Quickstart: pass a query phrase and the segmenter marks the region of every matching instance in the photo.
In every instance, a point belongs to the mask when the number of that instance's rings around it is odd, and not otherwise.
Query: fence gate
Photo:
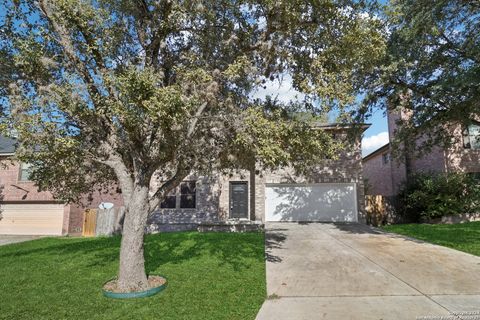
[[[83,231],[82,235],[86,237],[91,237],[95,236],[97,210],[95,209],[88,209],[84,211],[84,216]]]

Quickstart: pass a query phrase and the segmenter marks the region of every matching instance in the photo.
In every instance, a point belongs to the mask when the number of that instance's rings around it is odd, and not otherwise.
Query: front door
[[[230,218],[248,218],[248,186],[247,182],[230,182]]]

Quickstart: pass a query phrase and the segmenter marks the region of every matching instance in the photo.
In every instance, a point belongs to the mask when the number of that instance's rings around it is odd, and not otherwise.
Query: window
[[[390,161],[390,153],[384,153],[382,156],[382,163],[385,165],[389,163]]]
[[[471,177],[471,178],[477,182],[477,184],[480,184],[480,172],[471,172],[466,174]]]
[[[463,132],[463,140],[464,148],[473,149],[480,149],[480,123],[476,122],[474,122],[474,123],[468,126]]]
[[[189,209],[196,208],[196,181],[185,181],[181,183],[179,187],[171,191],[160,205],[161,208],[170,209]]]
[[[31,165],[27,163],[22,163],[20,164],[19,181],[29,181],[30,179]]]
[[[162,202],[160,206],[162,208],[176,208],[176,191],[175,189],[171,191]]]
[[[180,184],[180,208],[195,208],[196,198],[196,181],[187,181],[189,182],[184,182]]]

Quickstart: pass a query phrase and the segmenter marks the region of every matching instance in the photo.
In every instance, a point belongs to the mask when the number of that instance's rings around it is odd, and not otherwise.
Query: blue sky
[[[365,131],[364,136],[362,142],[362,153],[364,156],[379,148],[389,142],[388,139],[388,128],[386,116],[383,115],[384,111],[378,109],[374,111],[373,116],[366,122],[371,124],[371,127]]]
[[[364,156],[379,148],[389,142],[388,139],[388,128],[386,116],[383,115],[383,110],[375,110],[372,117],[366,121],[371,124],[371,127],[365,131],[363,140],[362,141],[362,153]],[[379,2],[383,5],[387,4],[389,0],[380,0]]]

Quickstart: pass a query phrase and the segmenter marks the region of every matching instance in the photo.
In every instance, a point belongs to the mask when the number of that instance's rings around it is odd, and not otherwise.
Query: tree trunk
[[[136,186],[133,191],[126,210],[121,243],[119,272],[118,283],[119,289],[126,292],[142,291],[148,289],[148,283],[145,269],[144,250],[144,238],[145,228],[149,212],[148,195],[149,190],[148,186]]]

